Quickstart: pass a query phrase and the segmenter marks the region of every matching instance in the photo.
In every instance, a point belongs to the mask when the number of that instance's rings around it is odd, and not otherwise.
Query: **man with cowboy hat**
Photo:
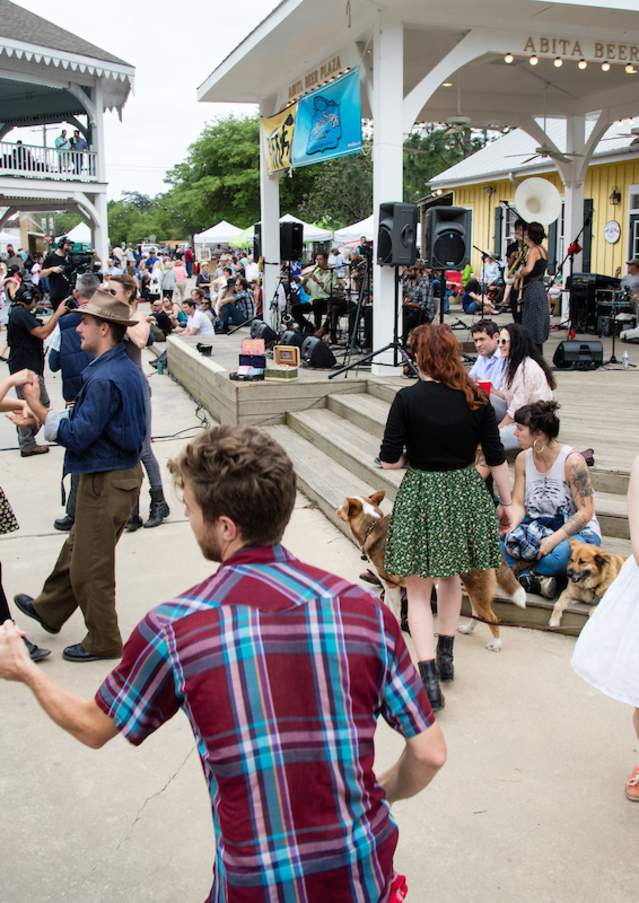
[[[35,380],[24,389],[24,397],[35,417],[45,424],[45,437],[65,447],[64,473],[79,473],[75,522],[53,569],[36,599],[22,593],[14,597],[17,607],[51,633],[56,633],[79,606],[88,631],[83,640],[64,649],[63,658],[76,662],[121,657],[122,645],[115,604],[115,548],[140,488],[142,473],[139,461],[145,434],[145,393],[142,374],[125,353],[123,339],[128,327],[135,324],[130,318],[129,306],[106,291],[98,290],[80,310],[82,318],[77,330],[81,338],[81,349],[96,355],[82,373],[82,386],[73,407],[62,412],[49,412],[40,401],[38,384]]]

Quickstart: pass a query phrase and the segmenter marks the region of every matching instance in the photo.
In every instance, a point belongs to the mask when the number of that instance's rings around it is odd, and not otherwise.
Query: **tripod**
[[[399,303],[399,270],[395,266],[394,293],[394,317],[393,340],[385,346],[372,352],[355,362],[340,368],[329,375],[327,379],[332,379],[340,375],[371,361],[379,355],[388,351],[393,350],[393,363],[382,365],[397,367],[402,363],[408,366],[413,376],[418,377],[417,368],[405,349],[398,335]]]
[[[612,350],[610,358],[602,365],[607,368],[614,367],[620,367],[623,369],[623,363],[617,359],[615,353],[616,345],[618,302],[617,296],[619,293],[615,291],[611,305],[611,315],[608,321],[612,323]],[[634,368],[637,365],[628,362],[626,366]]]
[[[370,291],[371,269],[372,261],[370,255],[365,259],[366,271],[365,275],[362,279],[359,288],[352,330],[349,336],[349,342],[343,358],[343,366],[346,367],[350,364],[355,348],[358,331],[362,312],[365,302],[365,297],[370,302]],[[349,271],[349,286],[352,279],[352,271]],[[351,295],[350,287],[349,289],[349,299]]]

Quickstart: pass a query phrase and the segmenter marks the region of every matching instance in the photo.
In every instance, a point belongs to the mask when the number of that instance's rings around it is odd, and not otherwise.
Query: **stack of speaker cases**
[[[301,259],[303,254],[303,223],[299,222],[280,222],[280,261],[295,261]],[[262,237],[261,222],[254,225],[253,254],[255,262],[263,255],[262,244]]]

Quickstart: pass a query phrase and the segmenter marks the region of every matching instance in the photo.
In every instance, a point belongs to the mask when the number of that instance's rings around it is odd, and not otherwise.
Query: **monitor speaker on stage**
[[[303,251],[303,223],[299,222],[282,222],[280,225],[280,259],[283,261],[289,261],[298,260],[302,257]]]
[[[307,336],[298,330],[294,329],[288,329],[280,336],[279,344],[286,346],[292,346],[301,348]]]
[[[417,247],[416,243],[418,214],[418,209],[416,205],[396,202],[380,204],[377,249],[377,261],[380,265],[403,266],[413,266],[417,259]]]
[[[593,370],[603,365],[603,344],[599,341],[593,340],[591,341],[563,341],[557,346],[553,358],[553,363],[556,368],[562,370]]]
[[[304,341],[301,347],[300,353],[302,361],[308,366],[312,368],[329,369],[335,365],[336,359],[332,351],[328,345],[319,338],[314,336],[308,336]]]
[[[254,229],[253,246],[253,258],[256,263],[262,255],[261,222],[254,225]]]
[[[428,209],[426,216],[426,245],[427,249],[426,262],[430,268],[443,270],[461,270],[470,260],[472,245],[472,212],[466,208],[451,206],[436,206]]]
[[[250,334],[252,339],[263,339],[265,343],[266,348],[271,348],[278,342],[278,335],[267,323],[258,319],[254,319],[251,324]]]

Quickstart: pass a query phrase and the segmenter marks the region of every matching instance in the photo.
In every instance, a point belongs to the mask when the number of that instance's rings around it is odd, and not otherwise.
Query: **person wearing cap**
[[[620,285],[621,288],[628,288],[632,296],[639,295],[639,257],[627,260],[628,274],[622,278]]]
[[[57,247],[47,255],[43,261],[40,276],[48,280],[49,288],[49,300],[54,311],[70,294],[70,284],[64,272],[64,266],[74,244],[66,237],[63,237],[58,243]]]
[[[68,661],[84,662],[121,656],[122,644],[115,604],[115,548],[139,491],[142,480],[140,456],[146,433],[145,394],[142,374],[126,354],[123,343],[127,328],[136,324],[130,318],[129,305],[99,289],[81,310],[81,321],[77,328],[83,350],[96,356],[82,372],[82,385],[73,407],[61,412],[48,412],[41,402],[37,385],[24,386],[24,397],[37,420],[45,423],[45,437],[65,447],[64,473],[79,473],[75,520],[54,567],[37,598],[23,594],[15,595],[15,604],[23,614],[36,620],[48,632],[57,633],[79,606],[88,631],[82,640],[65,648],[62,656]],[[12,414],[15,424],[20,424],[21,416]]]

